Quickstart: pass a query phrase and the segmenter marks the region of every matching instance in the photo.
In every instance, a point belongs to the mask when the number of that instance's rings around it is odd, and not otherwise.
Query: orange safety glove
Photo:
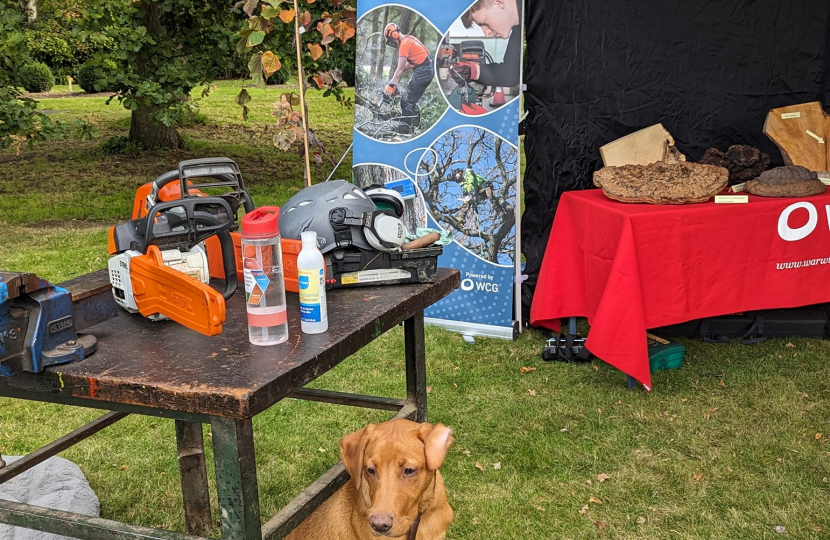
[[[464,83],[477,80],[480,75],[480,65],[475,62],[464,61],[451,64],[450,68],[450,72],[455,80],[460,83]]]

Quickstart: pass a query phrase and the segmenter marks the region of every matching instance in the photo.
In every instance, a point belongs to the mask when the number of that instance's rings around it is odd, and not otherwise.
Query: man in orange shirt
[[[401,99],[401,122],[399,126],[399,132],[405,134],[411,134],[420,122],[420,110],[418,103],[434,76],[433,59],[428,50],[418,39],[413,36],[404,34],[395,23],[389,23],[384,30],[384,34],[387,45],[396,48],[398,52],[398,62],[396,70],[386,87],[387,96],[392,97],[398,94],[399,90],[400,79],[406,71],[413,70]]]

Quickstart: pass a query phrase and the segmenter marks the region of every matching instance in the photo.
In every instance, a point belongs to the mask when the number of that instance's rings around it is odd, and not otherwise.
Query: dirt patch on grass
[[[83,98],[106,97],[114,96],[113,92],[88,93],[82,92],[40,92],[38,93],[27,93],[23,94],[23,97],[39,100],[40,99],[67,98]]]

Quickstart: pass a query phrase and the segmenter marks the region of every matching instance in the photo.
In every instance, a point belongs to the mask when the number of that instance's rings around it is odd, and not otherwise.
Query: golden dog
[[[379,424],[372,424],[343,438],[340,443],[341,459],[352,478],[287,536],[287,540],[375,540],[381,536],[406,540],[443,540],[454,513],[448,502],[443,479],[438,470],[454,440],[451,434],[451,429],[441,424],[418,423],[407,420],[395,420]]]

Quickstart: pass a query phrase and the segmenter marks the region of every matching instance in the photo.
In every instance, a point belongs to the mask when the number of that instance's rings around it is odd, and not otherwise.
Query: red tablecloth
[[[801,199],[750,197],[749,204],[719,204],[709,203],[675,206],[625,204],[609,200],[598,190],[564,193],[558,207],[530,312],[532,324],[558,330],[561,317],[586,316],[591,326],[586,346],[598,357],[651,387],[645,330],[700,318],[751,310],[793,307],[830,301],[830,193]]]

